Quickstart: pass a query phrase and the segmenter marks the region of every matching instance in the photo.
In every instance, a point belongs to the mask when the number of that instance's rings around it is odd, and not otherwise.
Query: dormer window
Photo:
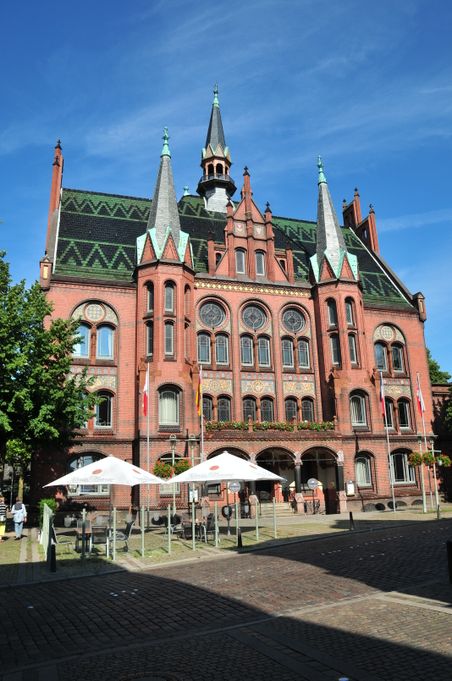
[[[241,249],[237,249],[235,252],[236,262],[236,273],[239,274],[245,274],[245,251]]]

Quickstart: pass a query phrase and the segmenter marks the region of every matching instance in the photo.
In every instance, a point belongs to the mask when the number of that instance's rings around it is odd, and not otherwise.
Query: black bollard
[[[352,512],[349,512],[349,530],[351,530],[351,531],[355,529],[354,521]]]
[[[452,585],[452,541],[448,540],[446,543],[447,552],[448,566],[449,580]]]
[[[242,539],[241,530],[239,527],[237,530],[237,548],[243,548]]]
[[[52,542],[50,546],[50,556],[49,560],[50,570],[52,572],[56,572],[56,547],[54,543]]]

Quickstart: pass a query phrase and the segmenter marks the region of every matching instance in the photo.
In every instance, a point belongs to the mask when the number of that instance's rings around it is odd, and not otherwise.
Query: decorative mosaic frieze
[[[399,329],[390,325],[381,325],[375,330],[373,338],[374,342],[381,340],[391,343],[392,342],[398,342],[404,344],[405,340],[402,334]]]
[[[258,293],[270,295],[288,296],[294,298],[299,297],[310,298],[310,292],[294,289],[282,289],[264,286],[245,284],[224,284],[216,282],[196,281],[194,285],[195,288],[227,291],[236,292],[252,293],[254,294]]]
[[[315,387],[313,382],[308,380],[291,380],[283,380],[283,392],[284,396],[290,395],[294,395],[299,397],[303,397],[307,395],[311,396],[315,395]]]
[[[223,378],[209,378],[203,377],[203,393],[207,393],[213,395],[223,394],[223,393],[231,395],[232,393],[232,380]]]
[[[95,376],[93,383],[90,386],[90,390],[98,390],[104,388],[114,390],[116,390],[117,386],[117,376],[112,376],[101,375],[99,376]]]
[[[72,317],[74,319],[82,318],[94,323],[105,322],[109,322],[115,325],[118,325],[118,318],[114,311],[107,305],[96,302],[91,302],[87,303],[84,303],[78,306],[73,312]]]
[[[270,394],[275,395],[275,385],[273,380],[263,380],[259,379],[251,380],[245,380],[241,379],[241,388],[242,394],[256,394],[254,395]]]

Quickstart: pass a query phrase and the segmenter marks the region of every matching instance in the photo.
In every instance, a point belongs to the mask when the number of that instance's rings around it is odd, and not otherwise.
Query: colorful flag
[[[421,416],[425,411],[425,405],[420,385],[420,382],[419,373],[417,373],[417,389],[416,393],[419,412]]]
[[[143,412],[144,416],[147,416],[148,412],[149,390],[149,364],[148,362],[147,367],[145,383],[143,389]]]
[[[199,381],[197,390],[196,395],[196,402],[197,412],[199,416],[201,416],[202,410],[202,366],[200,366],[199,373]]]
[[[385,397],[384,390],[383,375],[381,370],[380,373],[380,399],[382,415],[383,415],[384,419],[386,419],[386,412]]]

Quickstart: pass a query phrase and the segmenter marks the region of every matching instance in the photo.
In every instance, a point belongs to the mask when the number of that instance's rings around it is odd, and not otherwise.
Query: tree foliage
[[[10,462],[23,469],[29,461],[33,452],[46,447],[64,448],[73,440],[76,430],[83,425],[91,413],[96,400],[87,390],[90,382],[85,371],[77,374],[71,373],[71,359],[73,347],[77,339],[78,320],[50,319],[52,307],[37,283],[27,289],[24,281],[12,285],[8,264],[4,259],[4,253],[0,253],[0,463]]]
[[[446,383],[450,380],[451,376],[447,371],[441,370],[439,363],[435,360],[432,357],[429,349],[427,349],[427,354],[428,364],[429,368],[430,380],[432,384],[437,384]]]

